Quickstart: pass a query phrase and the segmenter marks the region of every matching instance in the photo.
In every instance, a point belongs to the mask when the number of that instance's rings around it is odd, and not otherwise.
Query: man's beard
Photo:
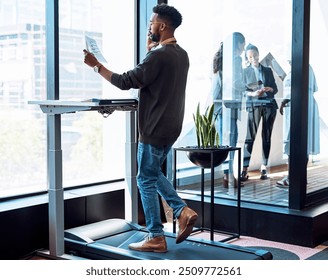
[[[152,42],[154,42],[158,43],[160,40],[160,36],[155,34],[151,34],[149,37]]]

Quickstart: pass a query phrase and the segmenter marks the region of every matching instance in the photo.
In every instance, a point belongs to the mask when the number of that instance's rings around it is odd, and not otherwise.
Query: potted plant
[[[205,168],[211,168],[211,155],[213,152],[213,168],[223,163],[227,157],[229,153],[229,146],[220,146],[220,140],[219,135],[216,129],[215,123],[218,116],[214,112],[214,104],[207,107],[204,114],[200,114],[200,104],[198,103],[196,111],[193,116],[195,127],[197,143],[197,146],[189,146],[190,150],[186,152],[190,161],[196,165]]]

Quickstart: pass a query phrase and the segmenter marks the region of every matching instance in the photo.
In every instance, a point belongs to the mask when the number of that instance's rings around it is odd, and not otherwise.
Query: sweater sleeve
[[[122,74],[113,73],[111,83],[122,90],[128,90],[132,88],[141,88],[145,87],[151,83],[155,78],[157,74],[158,76],[158,71],[159,67],[157,67],[156,57],[153,52],[149,52],[143,62],[139,64],[133,69]]]

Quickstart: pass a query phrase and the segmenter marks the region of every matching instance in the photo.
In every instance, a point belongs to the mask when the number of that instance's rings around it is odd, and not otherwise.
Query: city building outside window
[[[10,0],[0,0],[0,155],[0,198],[8,197],[47,190],[46,117],[38,106],[28,104],[28,100],[45,100],[47,95],[46,88],[46,59],[45,0],[23,0],[14,2]],[[85,46],[85,36],[87,35],[95,39],[113,71],[122,72],[134,66],[134,0],[121,1],[91,0],[84,1],[68,0],[60,0],[59,5],[59,53],[60,99],[83,100],[93,98],[119,98],[130,97],[133,92],[121,92],[112,86],[83,63],[83,50]],[[69,187],[115,180],[124,178],[125,166],[125,112],[115,112],[107,118],[96,112],[79,113],[62,115],[63,183],[64,187]],[[118,36],[122,37],[121,30],[117,26],[121,19],[121,14],[125,15],[124,44],[120,44]]]

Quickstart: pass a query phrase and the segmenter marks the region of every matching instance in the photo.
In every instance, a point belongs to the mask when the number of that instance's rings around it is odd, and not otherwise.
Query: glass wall
[[[240,0],[230,0],[224,1],[206,0],[197,5],[186,5],[180,0],[170,0],[169,4],[175,6],[183,14],[183,22],[176,32],[177,41],[189,54],[191,63],[187,88],[187,98],[184,128],[180,138],[175,146],[197,145],[193,124],[192,116],[199,102],[201,106],[201,110],[205,111],[206,107],[213,102],[213,93],[218,79],[213,72],[213,65],[214,57],[220,47],[220,43],[223,42],[222,109],[222,125],[221,144],[242,147],[242,167],[244,162],[246,137],[250,118],[254,120],[254,111],[250,110],[248,100],[249,93],[255,93],[257,89],[248,90],[253,86],[251,82],[244,80],[244,88],[239,98],[235,98],[233,93],[234,81],[233,68],[232,33],[237,32],[241,33],[245,39],[244,49],[239,53],[244,76],[250,63],[245,56],[245,50],[249,44],[255,45],[258,50],[260,63],[272,70],[273,78],[276,88],[273,101],[276,105],[272,111],[275,115],[272,130],[267,127],[262,129],[263,118],[258,125],[248,168],[248,180],[243,182],[242,193],[242,199],[257,202],[288,206],[288,188],[279,188],[275,182],[282,180],[288,173],[287,158],[284,154],[284,117],[279,112],[279,108],[284,96],[284,81],[290,69],[289,60],[289,53],[291,41],[292,7],[292,1],[281,0],[263,1],[252,0],[247,2]],[[184,154],[178,155],[180,186],[181,191],[194,192],[192,184],[197,182],[199,170],[191,164]],[[235,159],[231,168],[227,163],[219,167],[216,173],[216,195],[233,199],[236,195],[233,179],[229,179],[229,184],[225,185],[223,178],[225,170],[233,171],[235,179],[237,176],[237,160]],[[267,179],[261,179],[261,171],[263,162],[262,135],[271,132],[271,145],[267,159]],[[236,143],[231,143],[231,125],[233,118],[237,125],[237,139]],[[231,111],[231,104],[237,104],[239,110]],[[194,175],[195,181],[191,182],[185,178],[190,178],[190,174]],[[272,84],[267,85],[263,79],[263,85],[272,87]],[[256,83],[262,79],[255,79]]]
[[[179,44],[188,51],[191,63],[187,88],[187,97],[184,127],[176,146],[196,145],[192,116],[199,102],[203,111],[212,101],[217,78],[213,71],[213,61],[222,41],[225,47],[223,59],[222,124],[221,144],[230,145],[231,109],[228,105],[234,100],[232,93],[231,33],[240,31],[245,37],[245,49],[250,43],[258,47],[260,62],[272,69],[278,92],[274,96],[278,106],[272,132],[270,152],[267,167],[268,179],[261,181],[262,145],[262,123],[259,124],[248,169],[248,180],[243,182],[242,199],[284,206],[288,205],[288,186],[276,184],[288,176],[288,158],[285,148],[289,130],[288,111],[291,105],[285,107],[282,115],[279,109],[288,92],[285,85],[290,71],[292,0],[249,1],[245,3],[241,0],[204,0],[199,4],[193,3],[186,5],[184,0],[169,0],[169,4],[179,9],[183,16],[183,24],[177,29],[176,36]],[[27,104],[29,100],[46,100],[45,0],[24,0],[18,1],[0,0],[0,132],[0,198],[46,190],[46,117],[37,106]],[[97,97],[109,98],[135,96],[135,92],[122,92],[103,80],[82,62],[86,35],[96,40],[105,57],[110,68],[119,73],[132,68],[134,64],[134,0],[86,0],[59,0],[60,16],[60,99],[82,100]],[[124,178],[125,114],[118,111],[106,119],[96,112],[62,115],[62,137],[64,182],[65,187]],[[319,136],[310,128],[308,132],[316,149],[309,152],[307,193],[312,193],[325,188],[325,171],[327,163],[325,142],[327,138],[327,117],[325,109],[325,78],[323,53],[327,37],[326,2],[322,0],[311,0],[310,64],[316,79],[317,89],[310,98],[309,119],[315,119],[308,125],[319,128]],[[199,178],[199,170],[191,164],[185,155],[179,153],[180,191],[194,191],[191,187]],[[238,101],[240,105],[236,120],[238,131],[236,146],[241,147],[243,160],[249,113],[247,109],[247,90]],[[234,159],[232,169],[227,162],[216,169],[216,195],[228,198],[236,198],[236,190],[231,179],[226,189],[223,180],[225,170],[233,171],[235,177],[239,176]],[[240,55],[243,70],[247,67],[244,50]],[[124,28],[117,28],[124,14]],[[116,39],[124,37],[124,44]]]
[[[0,155],[0,198],[46,190],[47,186],[46,159],[46,117],[36,105],[28,105],[28,100],[45,100],[47,95],[46,90],[45,1],[35,0],[24,0],[18,1],[0,0],[0,119]],[[111,98],[130,97],[133,92],[121,92],[102,79],[90,68],[83,63],[83,52],[86,35],[96,40],[105,57],[110,68],[117,72],[122,72],[134,67],[134,0],[119,1],[91,0],[84,1],[72,0],[59,0],[60,17],[59,21],[60,31],[59,45],[60,75],[60,99],[82,100],[92,98]],[[124,178],[125,113],[116,111],[106,119],[96,112],[62,115],[63,183],[65,187]],[[122,19],[124,13],[124,45],[115,39],[122,36],[122,30],[116,26]]]

